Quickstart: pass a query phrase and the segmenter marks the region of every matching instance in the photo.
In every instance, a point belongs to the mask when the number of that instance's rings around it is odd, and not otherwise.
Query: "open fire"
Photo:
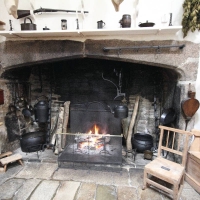
[[[121,155],[122,148],[122,144],[121,135],[113,135],[107,134],[105,130],[96,124],[94,124],[92,128],[87,131],[87,133],[83,133],[69,134],[65,135],[67,136],[66,142],[67,140],[67,144],[64,150],[58,159],[59,163],[68,162],[80,162],[89,163],[116,164],[120,164],[122,160]]]
[[[110,136],[104,132],[96,124],[90,129],[87,134],[83,134],[80,136],[75,137],[75,140],[77,144],[77,148],[76,152],[84,153],[88,153],[88,151],[98,151],[98,153],[100,153],[105,152],[106,144],[108,144],[110,140]]]

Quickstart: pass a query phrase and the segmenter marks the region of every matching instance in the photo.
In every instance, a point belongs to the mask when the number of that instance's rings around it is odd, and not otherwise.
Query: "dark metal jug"
[[[41,100],[36,104],[35,104],[34,108],[35,114],[35,118],[36,122],[45,123],[49,120],[49,104],[48,100]]]
[[[104,23],[101,19],[100,21],[97,21],[97,27],[98,29],[102,29],[105,25],[105,21]]]
[[[117,118],[121,118],[122,119],[128,117],[128,107],[125,105],[117,105],[119,106],[115,106],[114,109],[114,117]]]

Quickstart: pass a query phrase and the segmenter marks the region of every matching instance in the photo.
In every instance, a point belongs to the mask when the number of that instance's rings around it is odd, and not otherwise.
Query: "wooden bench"
[[[12,152],[8,151],[10,152],[7,152],[0,154],[0,159],[8,156],[12,155]]]
[[[1,171],[5,172],[7,168],[7,165],[10,163],[17,161],[22,165],[23,165],[21,158],[22,160],[22,156],[19,154],[15,154],[13,155],[12,155],[5,157],[1,159],[0,160],[1,165],[3,166],[3,171],[1,168],[0,172]]]

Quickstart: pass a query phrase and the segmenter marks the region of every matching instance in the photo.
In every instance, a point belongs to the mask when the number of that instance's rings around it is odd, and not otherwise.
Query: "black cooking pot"
[[[41,132],[37,131],[39,132],[30,132],[23,135],[19,136],[20,144],[22,152],[34,152],[39,151],[43,149],[43,145],[44,145],[46,141],[46,137],[45,132]]]
[[[137,152],[144,152],[146,150],[151,150],[151,149],[153,146],[153,137],[151,135],[142,133],[137,133],[133,135],[132,140],[132,148],[137,150]]]

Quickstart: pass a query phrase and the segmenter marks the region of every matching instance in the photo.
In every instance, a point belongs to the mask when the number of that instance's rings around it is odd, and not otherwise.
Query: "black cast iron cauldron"
[[[20,144],[22,152],[34,152],[42,150],[43,146],[44,145],[46,141],[46,137],[45,132],[41,132],[37,131],[35,132],[30,132],[20,136],[19,138],[20,142]]]
[[[49,120],[49,103],[47,99],[46,100],[42,100],[38,101],[39,102],[34,105],[35,117],[36,122],[45,123]],[[47,98],[46,96],[45,98]]]
[[[137,152],[142,152],[142,153],[146,150],[151,150],[151,149],[153,146],[153,137],[151,135],[142,133],[137,133],[133,135],[132,140],[132,147],[134,150],[135,148]]]

